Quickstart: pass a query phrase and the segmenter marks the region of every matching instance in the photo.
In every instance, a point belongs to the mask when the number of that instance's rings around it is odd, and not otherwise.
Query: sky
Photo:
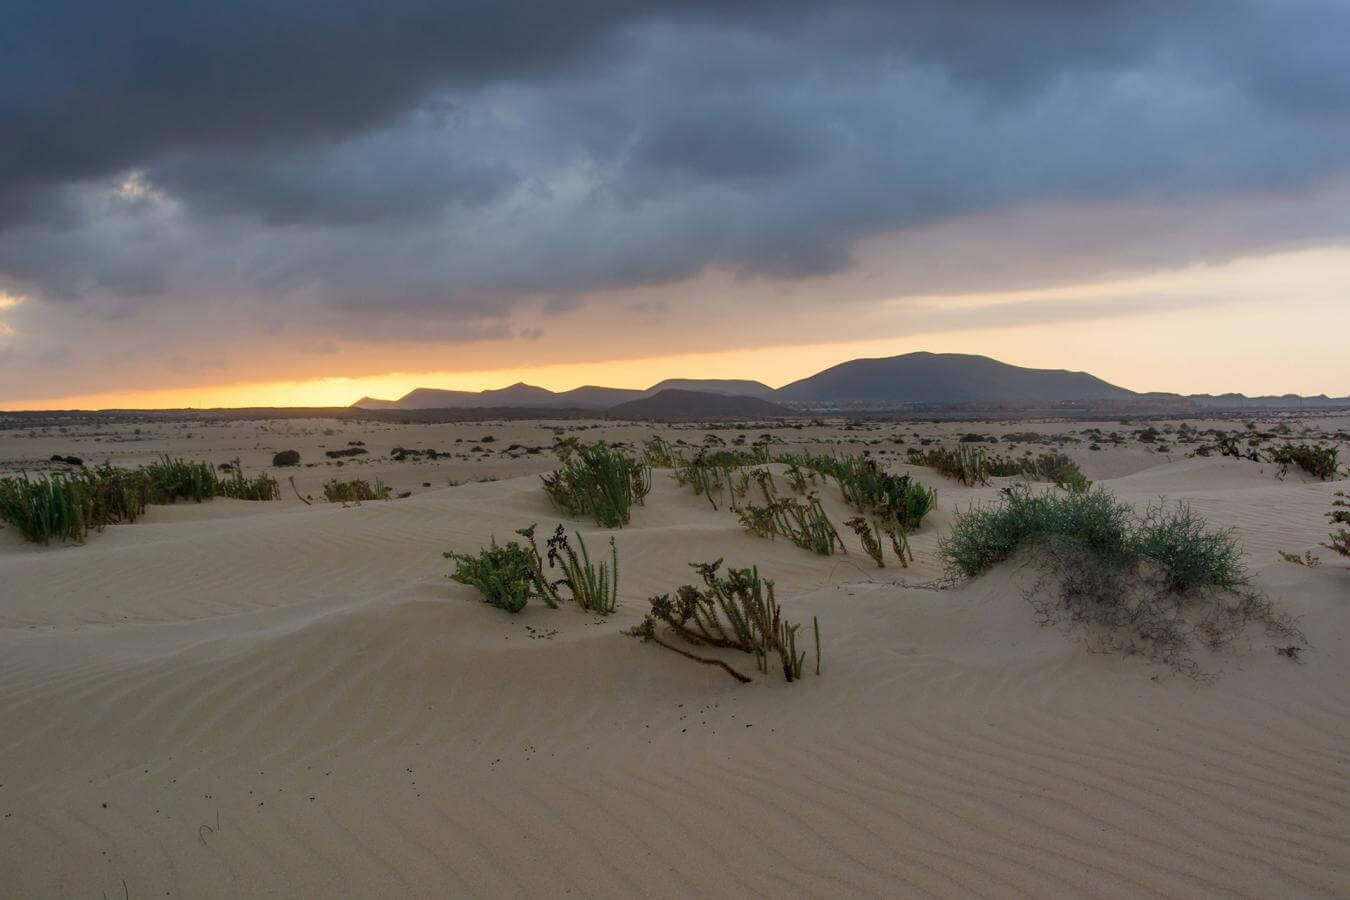
[[[363,395],[395,397],[417,386],[481,390],[522,380],[559,390],[589,383],[641,388],[667,377],[750,377],[777,386],[847,359],[922,351],[980,353],[1018,365],[1084,370],[1133,390],[1350,395],[1350,2],[1330,0],[564,0],[233,0],[11,0],[0,46],[0,409],[348,404]]]

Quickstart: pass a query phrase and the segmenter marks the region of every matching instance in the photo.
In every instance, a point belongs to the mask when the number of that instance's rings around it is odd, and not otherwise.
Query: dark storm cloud
[[[913,0],[905,2],[583,0],[569,3],[403,0],[106,3],[21,0],[6,7],[0,46],[0,288],[46,300],[95,300],[102,316],[163,304],[205,304],[225,295],[272,320],[325,308],[359,334],[377,333],[369,318],[384,314],[501,316],[517,298],[532,297],[553,313],[597,289],[679,281],[715,264],[752,276],[787,278],[845,270],[857,241],[874,235],[1047,200],[1103,204],[1141,198],[1195,205],[1239,193],[1305,191],[1350,170],[1350,6],[1328,0]],[[1289,239],[1284,225],[1233,236],[1232,251]],[[1184,261],[1191,249],[1172,241],[1141,254],[1136,239],[1132,254]],[[1335,233],[1338,223],[1300,223],[1307,234]]]

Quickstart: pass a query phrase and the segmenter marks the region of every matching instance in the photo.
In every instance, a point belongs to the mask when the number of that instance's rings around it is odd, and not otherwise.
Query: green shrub
[[[492,537],[489,548],[484,548],[476,555],[447,552],[442,554],[455,562],[456,569],[449,577],[453,580],[476,588],[485,602],[514,614],[520,612],[532,597],[543,600],[551,606],[556,606],[555,595],[542,574],[538,553],[533,545],[533,525],[529,530],[523,529],[519,533],[530,532],[531,548],[527,549],[514,540],[501,547]]]
[[[1248,577],[1233,529],[1214,531],[1185,504],[1169,509],[1160,503],[1149,508],[1137,528],[1135,542],[1138,555],[1155,567],[1164,578],[1166,589],[1182,594],[1203,587],[1234,590],[1247,584]]]
[[[1232,530],[1214,531],[1187,507],[1151,506],[1142,517],[1101,488],[1078,494],[1044,493],[1038,496],[1021,486],[1007,490],[1001,502],[959,513],[950,535],[939,545],[950,576],[975,576],[1028,545],[1038,548],[1044,575],[1027,595],[1041,623],[1088,629],[1088,642],[1096,649],[1142,654],[1192,675],[1203,675],[1191,653],[1197,643],[1214,650],[1231,642],[1253,623],[1263,625],[1267,634],[1302,641],[1303,637],[1288,617],[1276,612],[1267,597],[1247,589],[1248,577]]]
[[[591,445],[563,449],[562,467],[541,477],[545,491],[555,506],[569,516],[592,516],[600,527],[617,528],[629,524],[632,505],[642,503],[651,486],[651,468],[601,441]]]
[[[1271,461],[1282,466],[1280,474],[1284,475],[1291,465],[1296,465],[1308,473],[1322,480],[1326,480],[1336,477],[1338,470],[1338,448],[1334,446],[1299,444],[1286,444],[1271,448]]]
[[[1134,510],[1103,489],[1077,494],[1060,494],[1049,491],[1038,495],[1021,485],[1006,489],[1000,503],[972,506],[967,512],[958,514],[950,532],[939,544],[939,550],[950,576],[973,577],[1013,555],[1024,545],[1054,535],[1069,538],[1104,556],[1124,559],[1133,554]]]
[[[1044,453],[1031,460],[1026,460],[1021,474],[1025,476],[1053,482],[1058,486],[1074,493],[1084,493],[1090,489],[1092,482],[1088,480],[1075,461],[1065,454],[1059,453]]]

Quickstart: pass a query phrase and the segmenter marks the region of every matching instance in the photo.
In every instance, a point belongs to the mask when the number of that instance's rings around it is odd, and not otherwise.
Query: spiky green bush
[[[514,540],[504,546],[498,545],[493,537],[488,548],[482,548],[477,555],[446,552],[444,556],[455,561],[455,571],[449,576],[452,580],[476,588],[479,592],[483,601],[513,614],[520,612],[531,598],[547,599],[550,595],[539,566],[537,550],[527,549]]]
[[[563,451],[562,467],[541,477],[545,491],[555,506],[569,516],[591,516],[601,527],[618,528],[629,524],[633,504],[642,504],[651,486],[651,470],[649,466],[602,442]]]

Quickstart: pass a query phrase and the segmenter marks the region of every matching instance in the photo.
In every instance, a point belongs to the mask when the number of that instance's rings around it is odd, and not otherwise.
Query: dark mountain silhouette
[[[1130,398],[1136,394],[1083,372],[1016,367],[984,356],[919,352],[887,358],[851,360],[785,386],[775,392],[774,399],[802,404],[840,405],[939,404],[1030,404]]]
[[[645,390],[613,388],[600,386],[585,386],[563,392],[553,392],[541,387],[518,383],[504,388],[474,392],[425,388],[417,388],[397,400],[364,397],[352,406],[368,409],[449,409],[489,407],[568,408],[604,410],[620,403],[652,396],[664,389],[675,388],[712,394],[769,397],[774,390],[759,382],[732,380],[670,379]]]
[[[883,410],[915,405],[999,408],[1042,408],[1056,406],[1095,406],[1103,409],[1290,408],[1350,405],[1350,398],[1284,396],[1250,398],[1240,394],[1186,396],[1166,393],[1138,393],[1109,383],[1085,372],[1019,367],[978,355],[919,352],[885,358],[851,360],[775,390],[757,381],[717,379],[668,379],[645,390],[587,386],[560,393],[520,383],[496,390],[472,392],[418,388],[396,401],[364,398],[353,406],[369,409],[424,409],[513,408],[595,410],[623,416],[680,418],[781,415],[790,410]],[[733,396],[740,412],[720,411],[733,408],[717,400]],[[742,402],[751,399],[768,402],[756,411]]]
[[[729,395],[702,391],[665,389],[651,396],[619,404],[605,411],[608,416],[639,419],[718,418],[767,418],[793,415],[793,410],[757,397]]]

